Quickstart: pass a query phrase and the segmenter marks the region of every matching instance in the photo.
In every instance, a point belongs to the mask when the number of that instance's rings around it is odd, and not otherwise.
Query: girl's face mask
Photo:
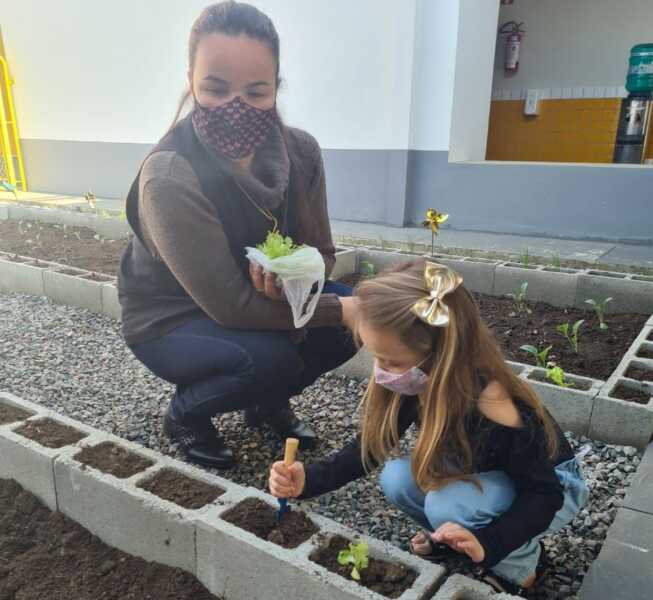
[[[374,374],[376,383],[391,391],[407,396],[414,396],[423,392],[426,388],[428,381],[428,375],[421,369],[417,365],[401,374],[397,374],[386,371],[380,368],[377,361],[374,362]]]
[[[238,159],[246,157],[255,152],[266,140],[271,130],[278,122],[276,106],[266,110],[257,108],[244,101],[241,97],[237,96],[227,103],[213,108],[202,107],[196,100],[192,116],[193,123],[197,134],[204,144],[216,151],[221,153],[232,159]]]

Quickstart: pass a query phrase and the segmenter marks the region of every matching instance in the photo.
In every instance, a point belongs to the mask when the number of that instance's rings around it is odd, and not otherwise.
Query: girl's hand
[[[446,544],[458,552],[466,554],[473,562],[478,563],[483,561],[485,557],[485,552],[483,547],[475,536],[471,532],[460,525],[452,522],[447,522],[440,526],[431,536],[433,541]]]
[[[276,275],[265,272],[261,266],[255,263],[250,261],[249,266],[249,270],[252,283],[257,291],[264,294],[265,296],[274,301],[281,301],[284,297],[283,288],[278,286],[276,282]]]
[[[305,485],[305,471],[303,463],[296,461],[288,468],[283,461],[278,461],[273,464],[270,471],[269,484],[269,488],[272,495],[278,498],[293,498],[297,497],[303,492]]]
[[[355,297],[339,297],[342,308],[342,320],[344,325],[349,329],[353,331],[355,329],[359,314],[359,310],[358,299]]]

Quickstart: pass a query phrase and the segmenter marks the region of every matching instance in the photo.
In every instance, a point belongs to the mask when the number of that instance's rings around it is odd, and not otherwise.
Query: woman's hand
[[[293,498],[297,497],[303,492],[305,485],[305,471],[303,463],[296,461],[288,468],[283,461],[278,461],[273,464],[270,471],[269,484],[269,488],[272,495],[278,498]]]
[[[342,308],[342,320],[344,325],[352,331],[355,329],[359,314],[359,308],[358,299],[355,297],[339,297]]]
[[[265,296],[274,301],[281,301],[284,297],[283,288],[277,285],[276,281],[277,279],[275,274],[265,272],[261,266],[255,263],[250,261],[249,266],[249,270],[252,283],[257,291],[264,294]]]
[[[485,552],[483,547],[475,536],[471,532],[460,525],[452,522],[447,522],[440,526],[431,536],[432,541],[446,544],[458,552],[466,554],[473,562],[478,563],[483,561],[485,557]]]

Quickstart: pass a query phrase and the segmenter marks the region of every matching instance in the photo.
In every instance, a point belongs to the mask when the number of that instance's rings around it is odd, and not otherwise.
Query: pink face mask
[[[428,382],[428,375],[423,371],[419,367],[415,366],[401,374],[397,374],[391,373],[380,368],[375,360],[374,367],[374,374],[376,383],[391,391],[407,396],[414,396],[424,391]]]

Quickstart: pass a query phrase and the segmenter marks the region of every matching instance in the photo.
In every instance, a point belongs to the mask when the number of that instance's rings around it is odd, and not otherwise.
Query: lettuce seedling
[[[548,354],[552,348],[552,345],[549,346],[541,351],[539,351],[535,346],[529,345],[523,345],[519,348],[535,357],[536,361],[536,366],[541,367],[545,367],[547,363],[547,358]]]
[[[584,302],[592,306],[599,320],[601,330],[607,330],[608,326],[604,320],[606,305],[614,299],[612,297],[608,297],[601,301],[597,301],[593,299],[586,299]]]
[[[282,235],[275,231],[270,231],[264,243],[257,245],[257,249],[264,253],[270,260],[290,255],[301,248],[303,247],[295,245],[291,237]]]
[[[350,543],[348,549],[341,550],[338,555],[337,560],[339,564],[344,566],[352,564],[351,578],[359,582],[361,576],[361,571],[368,567],[369,562],[368,553],[368,543],[360,542],[356,544]]]
[[[565,381],[566,376],[564,371],[561,367],[557,366],[551,366],[546,369],[546,378],[556,385],[565,388],[574,387],[574,383]]]
[[[571,335],[570,332],[570,324],[568,323],[563,324],[556,327],[556,331],[560,333],[567,339],[575,353],[578,353],[578,335],[580,326],[585,322],[581,319],[574,323],[571,329]]]

